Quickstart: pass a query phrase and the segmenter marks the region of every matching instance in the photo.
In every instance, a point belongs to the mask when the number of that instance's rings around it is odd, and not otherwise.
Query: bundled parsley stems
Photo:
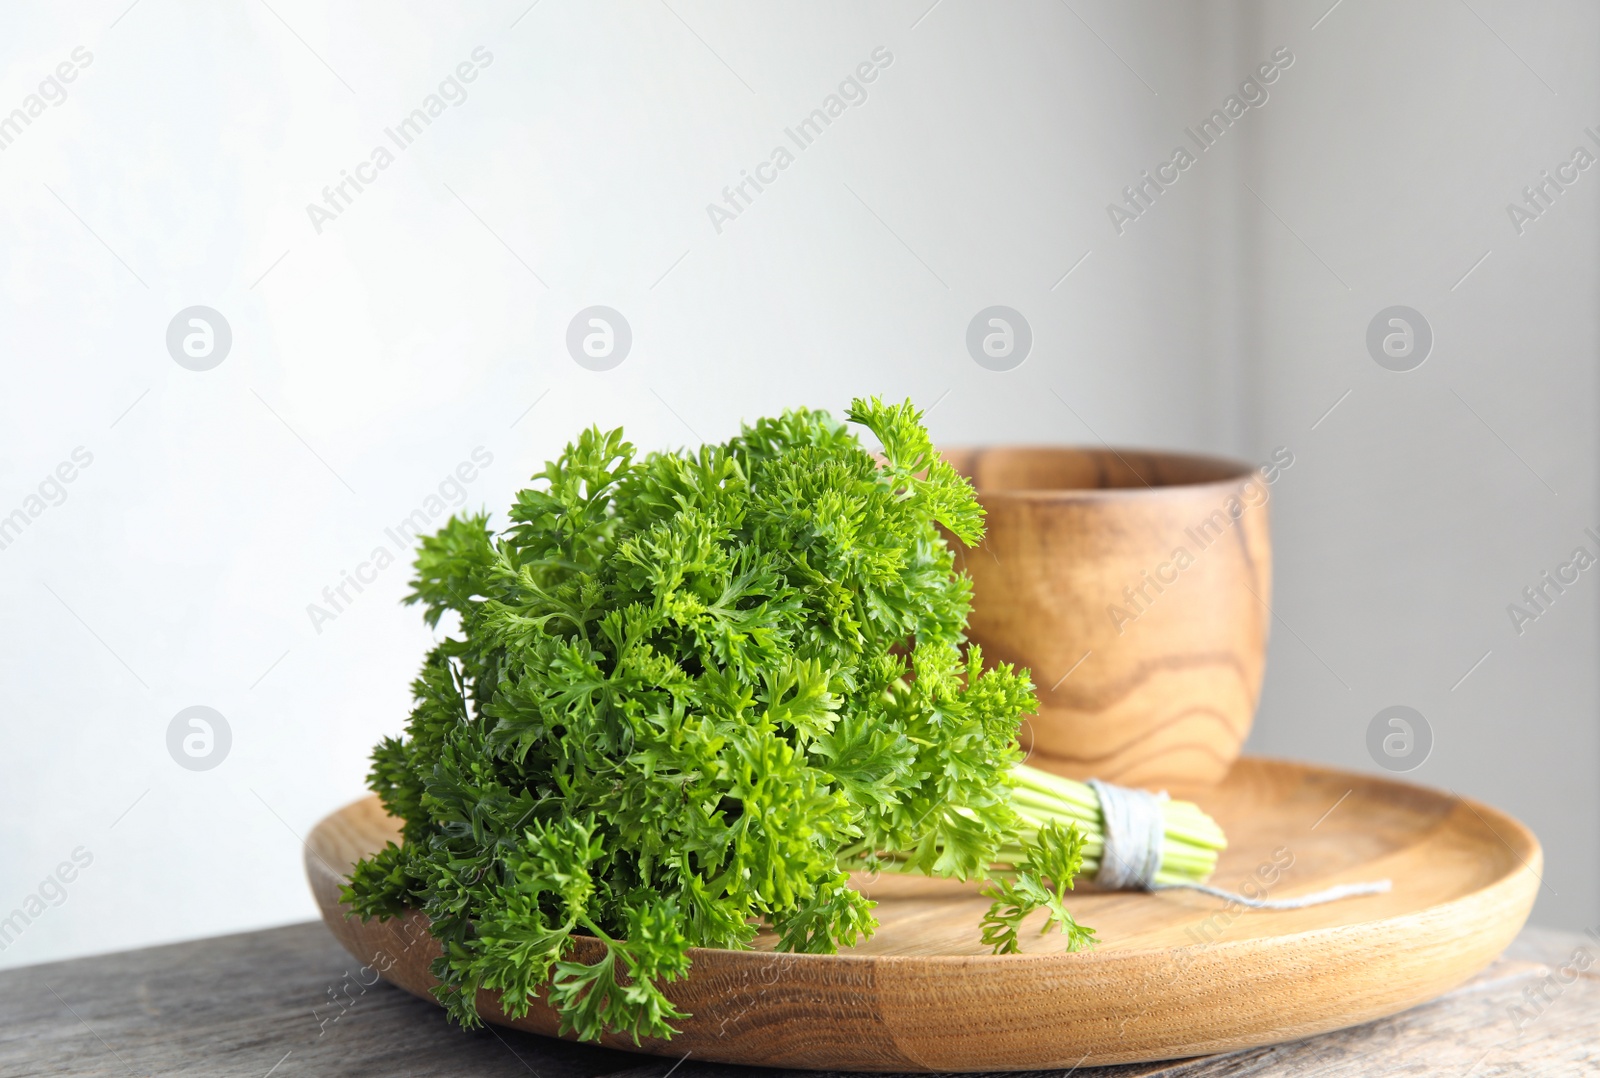
[[[1003,663],[985,671],[978,647],[963,645],[971,592],[936,524],[971,546],[982,538],[983,514],[968,483],[937,456],[914,408],[857,400],[847,415],[882,442],[881,459],[826,413],[801,409],[755,423],[726,444],[639,457],[619,432],[586,431],[517,496],[506,531],[492,533],[484,515],[454,518],[421,545],[413,594],[432,626],[453,611],[460,626],[430,653],[413,687],[416,703],[404,739],[387,738],[375,749],[370,784],[404,825],[403,840],[357,865],[345,899],[366,918],[421,908],[445,951],[435,964],[439,997],[457,1021],[475,1025],[477,991],[498,992],[506,1013],[519,1017],[544,990],[568,1033],[668,1037],[678,1012],[660,988],[688,972],[690,947],[742,948],[767,929],[785,951],[831,952],[873,931],[872,904],[850,885],[851,870],[892,870],[990,881],[982,938],[999,952],[1016,952],[1022,919],[1039,908],[1074,950],[1095,939],[1064,906],[1076,873],[1093,868],[1101,849],[1098,804],[1088,787],[1022,766],[1015,735],[1035,703],[1028,675]],[[1203,879],[1214,865],[1221,834],[1175,807],[1163,878]]]

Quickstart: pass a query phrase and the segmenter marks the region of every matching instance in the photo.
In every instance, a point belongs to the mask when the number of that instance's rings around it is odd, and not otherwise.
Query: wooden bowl
[[[1035,766],[1077,778],[1096,777],[1126,785],[1191,788],[1219,782],[1237,757],[1253,720],[1263,674],[1272,600],[1267,495],[1277,472],[1223,459],[1173,453],[1056,447],[943,450],[945,458],[972,481],[987,513],[987,538],[976,550],[953,544],[976,589],[969,633],[989,661],[1006,661],[1031,669],[1041,707],[1024,726],[1023,741]]]
[[[991,956],[980,942],[980,921],[990,902],[959,882],[887,875],[856,884],[877,902],[878,932],[842,954],[774,954],[771,934],[746,951],[693,949],[687,979],[666,986],[667,995],[688,1014],[669,1041],[608,1035],[603,1043],[678,1059],[838,1071],[948,1071],[1053,1070],[1185,1057],[1283,1042],[1391,1015],[1456,987],[1490,962],[1522,928],[1537,891],[1543,862],[1539,842],[1519,822],[1491,807],[1389,779],[1245,757],[1197,802],[1225,828],[1230,841],[1212,880],[1220,887],[1279,900],[1346,883],[1391,878],[1392,891],[1297,910],[1255,911],[1194,893],[1074,893],[1069,904],[1076,918],[1098,930],[1102,942],[1089,952],[1063,953],[1059,935],[1040,935],[1041,910],[1024,925],[1021,955]],[[436,982],[428,968],[440,951],[421,912],[385,922],[352,919],[338,892],[354,862],[399,839],[399,824],[370,796],[327,817],[307,837],[305,862],[311,886],[326,923],[361,966],[353,977],[369,985],[379,976],[426,1000]],[[523,1019],[506,1019],[495,993],[483,991],[476,1002],[485,1020],[549,1036],[558,1019],[541,998]],[[579,960],[596,960],[598,942],[580,939]]]

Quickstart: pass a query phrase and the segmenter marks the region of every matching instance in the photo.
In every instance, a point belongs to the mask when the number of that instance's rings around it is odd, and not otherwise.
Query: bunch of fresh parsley
[[[668,1037],[677,1011],[660,988],[688,972],[690,947],[744,948],[766,927],[784,950],[828,953],[873,931],[872,903],[851,887],[849,872],[892,859],[897,870],[994,879],[996,901],[983,934],[998,950],[1015,950],[1020,919],[1042,906],[1075,948],[1093,937],[1065,912],[1064,894],[1083,859],[1078,829],[1049,825],[1028,832],[1011,802],[1018,722],[1036,706],[1027,673],[984,663],[963,637],[972,592],[938,527],[971,546],[981,538],[984,518],[970,485],[936,454],[913,406],[856,400],[847,414],[882,443],[878,457],[823,411],[797,410],[753,424],[726,444],[640,457],[619,432],[586,431],[517,496],[506,531],[493,534],[484,515],[454,518],[421,544],[413,595],[431,625],[453,612],[460,628],[431,651],[413,688],[416,703],[404,739],[387,738],[375,749],[370,785],[404,825],[403,840],[357,865],[345,899],[364,918],[421,909],[443,947],[436,993],[457,1021],[475,1025],[478,990],[499,991],[505,1012],[519,1017],[544,990],[568,1033]],[[577,961],[576,936],[603,944],[597,961]],[[991,866],[1018,846],[1025,852],[1000,879]]]

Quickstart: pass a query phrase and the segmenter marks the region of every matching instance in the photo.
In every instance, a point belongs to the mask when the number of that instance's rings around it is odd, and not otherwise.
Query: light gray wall
[[[1,966],[312,917],[296,836],[360,791],[370,744],[403,724],[409,679],[430,636],[400,599],[406,570],[390,566],[333,621],[314,627],[306,611],[479,445],[492,453],[467,502],[496,508],[582,424],[621,424],[645,447],[724,437],[743,419],[802,402],[839,408],[859,392],[915,397],[943,441],[1097,441],[1265,454],[1287,444],[1297,462],[1275,489],[1280,617],[1254,749],[1370,768],[1363,732],[1378,707],[1408,702],[1429,717],[1438,745],[1414,778],[1501,803],[1539,828],[1552,854],[1540,919],[1571,926],[1596,920],[1594,609],[1589,578],[1518,639],[1502,608],[1600,521],[1593,511],[1594,174],[1518,238],[1502,204],[1577,143],[1595,95],[1593,13],[1473,4],[1504,44],[1459,3],[1389,9],[1347,0],[1313,31],[1321,6],[903,3],[870,6],[514,2],[443,12],[422,3],[375,10],[287,2],[208,8],[145,0],[88,14],[28,3],[0,12],[0,107],[13,108],[80,44],[94,60],[0,156],[0,512],[9,512],[79,445],[94,461],[0,558],[0,694],[8,746],[0,761],[0,905],[9,910],[79,845],[94,862],[0,959]],[[1280,44],[1297,58],[1258,108],[1119,236],[1105,209]],[[494,56],[467,92],[318,235],[305,210],[480,44]],[[705,210],[880,45],[895,57],[852,107],[719,234]],[[1439,341],[1421,369],[1392,375],[1365,354],[1366,321],[1391,303],[1426,311]],[[969,319],[993,303],[1022,310],[1035,334],[1033,354],[1015,371],[982,370],[963,343]],[[565,352],[567,322],[592,303],[621,309],[633,329],[633,352],[612,372],[584,371]],[[197,303],[222,311],[234,333],[229,358],[206,373],[178,367],[163,340],[175,313]],[[222,766],[190,773],[167,753],[167,728],[178,710],[199,703],[226,715],[234,743]],[[1454,388],[1561,497],[1549,492],[1449,391]],[[1454,292],[1453,282],[1488,248],[1495,253]]]
[[[1600,922],[1600,824],[1596,614],[1600,575],[1587,571],[1544,615],[1516,630],[1506,608],[1581,545],[1600,555],[1596,499],[1597,207],[1600,167],[1590,168],[1519,236],[1505,207],[1580,146],[1600,155],[1586,128],[1599,127],[1600,15],[1592,5],[1461,3],[1378,5],[1348,0],[1310,30],[1321,11],[1263,4],[1252,20],[1264,42],[1287,41],[1300,58],[1251,142],[1244,221],[1251,253],[1242,301],[1248,317],[1249,445],[1290,445],[1297,464],[1274,489],[1279,618],[1252,750],[1372,768],[1364,731],[1379,709],[1406,704],[1423,713],[1436,739],[1431,756],[1408,777],[1500,805],[1529,823],[1544,841],[1548,858],[1534,920],[1574,928]],[[1379,310],[1396,304],[1419,310],[1433,327],[1434,348],[1422,366],[1400,374],[1378,366],[1364,344],[1368,324]]]

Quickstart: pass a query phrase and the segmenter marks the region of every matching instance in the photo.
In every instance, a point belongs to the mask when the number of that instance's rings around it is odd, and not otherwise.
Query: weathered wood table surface
[[[627,1054],[495,1029],[466,1033],[448,1026],[441,1010],[380,982],[363,986],[356,964],[319,922],[207,940],[0,972],[0,1075],[223,1075],[264,1076],[471,1075],[549,1078],[773,1078],[810,1073],[767,1071]],[[1382,1076],[1600,1075],[1600,941],[1581,935],[1528,928],[1494,966],[1451,995],[1393,1018],[1290,1044],[1174,1063],[1076,1068],[1072,1078],[1208,1078],[1226,1075]]]

